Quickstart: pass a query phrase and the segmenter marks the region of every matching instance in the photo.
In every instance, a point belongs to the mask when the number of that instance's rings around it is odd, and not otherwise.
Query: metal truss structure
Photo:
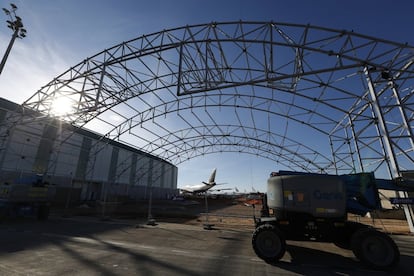
[[[255,155],[275,161],[292,170],[328,173],[373,172],[392,178],[399,177],[402,171],[414,169],[413,119],[414,115],[414,56],[413,47],[348,31],[305,25],[270,22],[214,22],[207,24],[188,26],[148,34],[112,47],[84,60],[54,79],[22,104],[25,109],[35,110],[47,116],[56,116],[78,127],[91,129],[99,132],[107,138],[127,143],[177,165],[198,156],[220,152],[237,152]],[[63,99],[70,108],[63,113],[57,113],[55,103]],[[98,153],[103,147],[96,145],[93,150]]]

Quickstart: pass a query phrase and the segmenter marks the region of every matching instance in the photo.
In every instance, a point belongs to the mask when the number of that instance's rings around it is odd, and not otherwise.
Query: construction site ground
[[[108,203],[96,202],[93,204],[84,204],[67,208],[54,209],[52,212],[58,213],[69,216],[94,216],[106,219],[112,218],[121,219],[142,221],[149,220],[165,222],[179,223],[189,225],[198,225],[211,224],[217,227],[228,229],[239,229],[254,230],[254,216],[259,217],[262,206],[257,200],[250,200],[245,198],[233,199],[217,199],[209,198],[207,201],[207,206],[204,198],[192,198],[184,200],[155,200],[151,201],[147,200],[123,203],[117,202],[106,202]],[[373,226],[387,233],[394,234],[410,234],[409,227],[402,210],[389,210],[387,211],[372,213],[364,217],[351,214],[348,215],[348,220],[356,221]]]
[[[0,223],[0,275],[172,275],[358,275],[411,275],[414,256],[414,236],[409,234],[408,227],[402,219],[373,219],[350,216],[350,218],[379,227],[390,233],[399,248],[401,254],[399,264],[390,272],[378,271],[368,268],[353,255],[352,251],[340,248],[331,243],[288,241],[285,255],[277,263],[267,263],[257,257],[252,247],[251,240],[254,226],[252,213],[259,214],[261,206],[256,204],[254,209],[250,200],[208,199],[208,218],[206,215],[205,202],[203,198],[180,201],[146,201],[123,203],[115,202],[82,204],[78,206],[54,207],[48,221],[38,221],[34,218],[17,218],[6,220]],[[211,225],[211,229],[204,228],[206,224]]]

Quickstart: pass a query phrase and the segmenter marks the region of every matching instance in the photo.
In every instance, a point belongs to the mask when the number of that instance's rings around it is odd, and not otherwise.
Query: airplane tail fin
[[[208,181],[209,184],[215,183],[216,169],[217,168],[215,168],[210,176],[210,177]]]

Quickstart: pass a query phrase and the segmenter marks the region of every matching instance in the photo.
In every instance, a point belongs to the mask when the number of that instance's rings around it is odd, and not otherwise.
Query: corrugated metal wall
[[[12,182],[15,178],[32,175],[36,173],[44,175],[47,181],[66,190],[70,187],[79,191],[81,200],[101,200],[105,197],[109,199],[121,196],[133,199],[144,199],[148,197],[150,188],[154,198],[163,198],[167,195],[175,193],[177,188],[177,168],[173,165],[160,159],[141,152],[137,150],[113,141],[102,140],[97,134],[73,128],[60,122],[52,120],[41,120],[14,127],[9,133],[7,140],[3,145],[0,158],[1,173],[0,180]],[[4,121],[7,115],[15,104],[0,98],[0,122]],[[94,155],[94,148],[104,146],[98,153]],[[76,131],[69,135],[68,131]]]

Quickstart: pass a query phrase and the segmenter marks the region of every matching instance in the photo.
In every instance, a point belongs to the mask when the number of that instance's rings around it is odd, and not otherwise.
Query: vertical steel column
[[[149,166],[148,171],[149,175],[148,176],[147,189],[149,189],[149,193],[148,212],[148,217],[147,224],[150,225],[154,225],[156,224],[152,214],[152,202],[153,190],[152,192],[153,186],[153,172],[154,174],[153,166],[153,162],[155,161],[151,158],[149,161]]]
[[[332,137],[333,136],[329,135],[330,146],[332,155],[332,160],[336,175],[337,174],[339,174],[337,164],[335,152],[333,145],[333,142]]]
[[[364,71],[369,90],[371,97],[373,110],[377,118],[380,132],[381,132],[383,143],[384,143],[386,158],[388,158],[391,166],[390,170],[392,173],[392,177],[395,178],[400,177],[400,173],[399,168],[394,150],[391,144],[391,141],[387,127],[380,105],[371,76],[368,69],[365,65]],[[404,211],[406,216],[407,222],[409,226],[410,232],[414,233],[414,218],[412,209],[408,205],[404,205]],[[406,197],[405,193],[399,192],[400,196]]]
[[[391,80],[389,83],[390,86],[394,95],[397,105],[401,115],[401,117],[403,120],[403,125],[407,132],[411,146],[414,150],[414,143],[413,139],[414,135],[412,130],[408,122],[408,117],[405,110],[402,105],[402,101],[398,90],[397,87],[398,87],[397,84],[395,84],[394,80]]]
[[[397,88],[398,87],[394,80],[388,81],[394,95],[395,99],[403,121],[403,125],[407,132],[412,149],[414,149],[414,145],[413,138],[414,137],[413,132],[408,122],[408,117],[404,108],[403,109],[401,98],[399,92]],[[410,217],[411,219],[411,224],[409,221],[410,231],[414,233],[414,213],[412,208],[411,205],[404,205],[404,211],[406,215],[408,221]],[[399,191],[398,193],[400,198],[406,198],[408,197],[408,193],[404,191]]]
[[[366,78],[371,98],[372,102],[372,107],[378,123],[380,133],[383,137],[383,141],[384,149],[386,156],[390,162],[392,177],[400,177],[399,169],[397,161],[395,157],[396,156],[390,140],[389,134],[381,108],[378,99],[372,79],[368,68],[364,66],[364,71]]]
[[[354,124],[351,117],[349,116],[348,116],[350,127],[352,133],[352,137],[354,142],[354,147],[355,145],[356,152],[358,159],[360,170],[362,172],[364,172],[364,169],[362,159],[360,152],[360,149],[356,133],[355,132]],[[353,158],[352,157],[353,164],[355,167]]]

